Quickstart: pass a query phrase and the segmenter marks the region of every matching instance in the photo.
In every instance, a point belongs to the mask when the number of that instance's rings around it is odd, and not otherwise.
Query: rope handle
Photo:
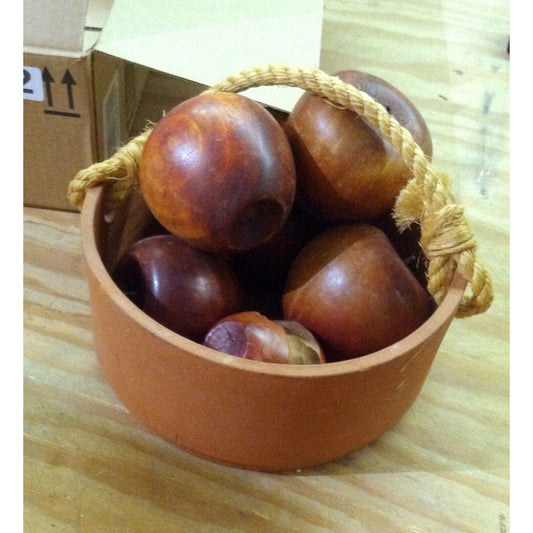
[[[397,226],[401,232],[414,223],[419,223],[421,231],[421,247],[428,262],[427,270],[428,290],[439,305],[444,298],[449,285],[456,271],[460,272],[467,281],[467,287],[457,312],[458,318],[484,313],[490,306],[494,297],[491,279],[476,254],[477,245],[464,214],[464,209],[452,200],[449,177],[434,171],[429,160],[408,131],[377,102],[364,92],[344,82],[317,69],[306,69],[287,66],[272,65],[245,70],[207,89],[204,93],[225,92],[240,92],[253,87],[272,85],[286,85],[313,92],[338,106],[352,110],[362,116],[384,136],[397,150],[412,173],[412,177],[397,197],[393,212]],[[111,208],[119,204],[131,188],[138,183],[138,167],[144,145],[152,130],[150,125],[143,132],[123,146],[110,158],[80,171],[69,184],[68,197],[73,206],[81,210],[87,189],[100,184],[113,182],[113,187],[110,196]]]

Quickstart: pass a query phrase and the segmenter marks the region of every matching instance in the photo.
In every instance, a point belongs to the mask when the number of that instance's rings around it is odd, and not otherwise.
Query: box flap
[[[95,49],[151,68],[210,86],[244,69],[271,64],[284,64],[303,67],[315,67],[319,66],[323,11],[323,0],[266,0],[221,2],[217,0],[182,0],[178,3],[161,0],[116,0]],[[250,89],[246,94],[259,101],[286,110],[291,109],[302,91],[298,89],[285,87],[263,88]]]
[[[88,0],[25,0],[23,12],[24,46],[28,47],[67,51],[72,52],[81,52],[83,48],[83,37],[88,5]]]
[[[34,53],[45,53],[58,55],[79,56],[89,51],[97,41],[112,6],[114,0],[25,0],[23,12],[23,42],[25,50]]]
[[[88,0],[88,6],[85,25],[87,29],[100,30],[104,27],[110,11],[113,4],[113,0]]]

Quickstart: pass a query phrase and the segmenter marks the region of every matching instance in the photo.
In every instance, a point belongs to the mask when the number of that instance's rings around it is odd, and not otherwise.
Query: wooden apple
[[[250,249],[267,241],[280,229],[287,218],[293,203],[296,183],[294,161],[288,141],[280,125],[261,105],[241,95],[228,93],[200,95],[182,102],[158,122],[146,142],[140,162],[139,177],[141,190],[151,211],[164,227],[193,246],[210,252],[224,252]]]
[[[204,339],[204,345],[221,352],[243,358],[262,362],[300,364],[316,364],[325,362],[324,355],[321,348],[311,332],[301,325],[293,322],[285,321],[273,321],[261,314],[253,311],[239,313],[226,317],[213,326]]]
[[[240,289],[236,278],[228,262],[221,257],[209,254],[191,247],[173,235],[158,235],[145,238],[131,245],[120,259],[112,273],[112,277],[117,285],[140,309],[163,325],[176,332],[195,341],[200,341],[212,325],[225,316],[236,312],[240,309],[241,301]]]
[[[283,298],[283,311],[286,319],[299,322],[313,333],[323,348],[328,360],[339,360],[361,356],[376,351],[400,340],[413,331],[427,319],[432,310],[431,298],[400,258],[382,231],[369,224],[355,223],[339,226],[326,230],[310,241],[297,257],[290,270]]]
[[[382,137],[381,133],[353,111],[336,107],[317,95],[307,92],[302,96],[289,116],[285,127],[295,158],[298,179],[297,202],[312,213],[331,221],[353,221],[375,217],[391,209],[398,193],[410,177],[410,173],[403,160],[391,144]],[[380,78],[358,71],[343,71],[335,74],[342,80],[367,93],[384,106],[412,135],[414,139],[428,156],[432,155],[431,137],[424,119],[412,103],[394,87]]]

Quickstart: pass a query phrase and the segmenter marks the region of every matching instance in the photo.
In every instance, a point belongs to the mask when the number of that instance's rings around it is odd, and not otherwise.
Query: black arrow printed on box
[[[48,107],[53,107],[53,103],[51,87],[51,83],[55,83],[55,81],[46,67],[43,68],[42,74],[42,78],[45,85],[45,90]]]
[[[68,105],[69,109],[74,109],[74,102],[73,87],[76,83],[69,70],[67,68],[60,83],[66,86],[68,101]],[[51,84],[56,82],[55,81],[46,66],[42,72],[42,77],[45,87],[47,103],[48,107],[54,107],[52,93],[52,88]],[[71,117],[80,117],[79,113],[68,112],[64,111],[59,111],[51,109],[45,109],[44,113],[48,114]]]
[[[66,85],[69,105],[69,109],[74,109],[74,105],[73,94],[72,86],[76,84],[69,70],[67,68],[61,82],[61,83]]]

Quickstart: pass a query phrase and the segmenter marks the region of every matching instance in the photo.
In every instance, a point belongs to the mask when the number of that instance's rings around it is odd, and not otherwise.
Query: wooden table
[[[25,253],[25,399],[25,531],[29,532],[249,532],[498,532],[509,531],[509,179],[509,106],[508,7],[506,1],[356,1],[326,0],[321,65],[328,72],[353,68],[369,71],[392,82],[412,99],[426,118],[434,139],[434,165],[454,178],[453,194],[464,207],[479,244],[479,253],[493,278],[496,298],[488,313],[453,322],[418,400],[399,424],[374,443],[336,463],[292,473],[264,474],[219,466],[194,457],[149,434],[121,405],[101,374],[93,347],[88,293],[82,267],[78,214],[26,208],[24,225]]]

